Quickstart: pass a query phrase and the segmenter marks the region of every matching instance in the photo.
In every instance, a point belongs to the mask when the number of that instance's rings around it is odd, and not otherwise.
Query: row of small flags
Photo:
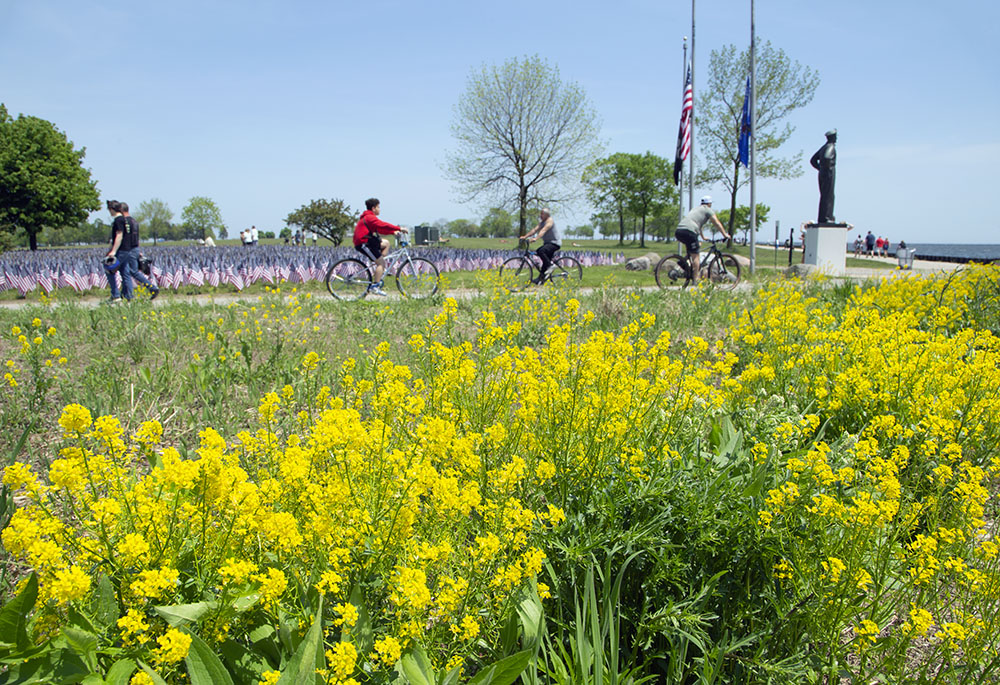
[[[152,260],[151,273],[158,287],[177,290],[183,286],[209,287],[232,286],[238,291],[256,283],[277,284],[281,282],[294,283],[323,280],[330,263],[347,256],[357,256],[351,248],[264,246],[251,247],[225,246],[215,248],[161,247],[143,248],[143,254]],[[38,287],[47,294],[58,288],[66,287],[78,292],[107,287],[107,277],[100,260],[104,253],[91,249],[32,251],[17,251],[0,254],[0,291],[15,289],[23,296]],[[429,259],[442,272],[486,270],[497,270],[513,253],[508,250],[467,250],[456,248],[420,249],[419,256]],[[623,255],[592,251],[571,251],[584,266],[608,265],[623,262]]]

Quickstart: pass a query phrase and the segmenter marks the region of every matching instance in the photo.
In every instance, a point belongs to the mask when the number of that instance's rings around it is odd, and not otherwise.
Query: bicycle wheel
[[[654,270],[654,274],[657,285],[662,289],[672,285],[680,285],[686,287],[691,283],[691,276],[689,264],[686,258],[675,254],[663,257],[657,264]]]
[[[512,257],[504,262],[500,268],[500,279],[504,287],[513,292],[521,291],[531,285],[533,277],[533,268],[531,263],[526,257]]]
[[[395,274],[397,287],[404,296],[415,299],[423,299],[431,296],[436,293],[439,285],[439,273],[437,267],[427,259],[419,257],[415,257],[401,263]]]
[[[583,268],[581,263],[573,257],[567,255],[556,258],[553,262],[554,267],[549,277],[549,280],[558,280],[566,282],[579,282],[582,278],[582,274]]]
[[[711,282],[721,288],[729,290],[735,288],[740,279],[740,265],[733,255],[721,253],[712,262],[709,266],[708,272],[708,276]]]
[[[371,273],[367,265],[357,259],[351,258],[345,258],[336,262],[329,268],[325,277],[325,283],[328,290],[334,297],[340,300],[351,301],[363,298],[367,295],[368,288],[372,282]]]

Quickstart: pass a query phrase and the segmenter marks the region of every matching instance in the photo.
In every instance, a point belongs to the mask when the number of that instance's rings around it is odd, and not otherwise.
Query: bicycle
[[[400,240],[398,249],[385,257],[386,264],[384,273],[395,276],[397,289],[403,296],[413,299],[424,299],[436,294],[440,283],[440,276],[437,267],[428,259],[411,255],[408,241]],[[371,267],[359,258],[347,257],[339,260],[329,267],[324,280],[328,291],[338,300],[353,301],[366,297],[373,283]]]
[[[581,280],[583,268],[581,263],[574,257],[567,255],[559,255],[554,258],[548,275],[541,274],[541,262],[535,251],[526,246],[522,254],[505,260],[500,268],[500,275],[501,281],[508,290],[514,292],[523,290],[533,284],[535,279],[534,274],[537,270],[541,275],[541,279],[538,284],[558,280],[566,282],[573,281],[577,282]]]
[[[719,287],[729,290],[734,289],[740,279],[740,264],[733,255],[719,251],[716,240],[711,240],[711,247],[703,257],[699,268],[700,276],[699,280],[707,279]],[[657,285],[662,289],[678,283],[686,287],[694,280],[688,257],[675,254],[663,257],[655,267],[654,274]]]

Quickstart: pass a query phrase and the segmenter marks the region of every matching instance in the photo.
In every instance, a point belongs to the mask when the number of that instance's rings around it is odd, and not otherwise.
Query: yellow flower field
[[[965,682],[987,678],[1000,664],[998,546],[992,534],[1000,456],[1000,340],[995,331],[1000,278],[995,267],[976,267],[948,277],[898,278],[846,289],[793,281],[763,285],[743,302],[703,288],[681,293],[514,296],[496,290],[470,303],[444,299],[433,311],[320,304],[293,291],[210,311],[188,308],[82,313],[70,306],[4,317],[5,392],[0,419],[18,457],[4,471],[3,545],[11,584],[0,620],[0,654],[11,682],[205,683],[590,682],[822,682],[843,673],[860,682]]]

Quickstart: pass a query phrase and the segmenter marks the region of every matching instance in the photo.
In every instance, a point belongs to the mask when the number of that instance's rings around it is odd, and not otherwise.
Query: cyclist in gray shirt
[[[712,197],[706,195],[701,198],[700,206],[691,210],[679,223],[675,231],[675,236],[677,240],[685,245],[692,270],[692,282],[697,282],[700,268],[700,246],[698,240],[699,234],[702,239],[709,240],[704,235],[703,228],[710,220],[728,241],[730,237],[728,233],[712,208]]]
[[[552,261],[555,254],[560,248],[561,238],[554,221],[548,208],[542,208],[540,212],[539,222],[536,227],[519,238],[530,241],[537,237],[543,239],[543,245],[536,250],[536,255],[542,260],[541,273],[538,278],[532,281],[536,284],[541,284],[550,275],[552,268]]]

